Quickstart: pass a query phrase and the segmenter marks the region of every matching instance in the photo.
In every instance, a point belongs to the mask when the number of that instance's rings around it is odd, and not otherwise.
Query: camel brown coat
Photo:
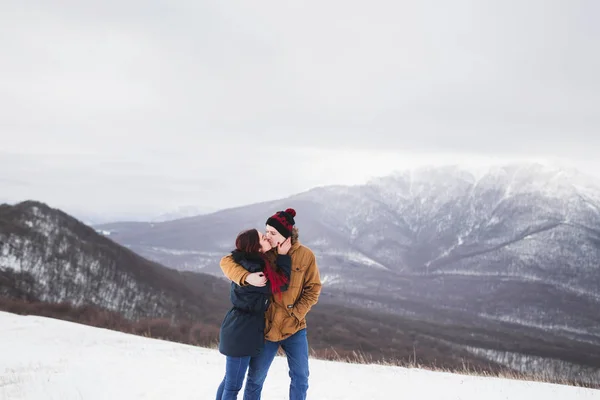
[[[306,315],[317,302],[321,291],[321,283],[320,276],[314,253],[307,247],[296,241],[288,252],[291,258],[292,268],[289,286],[287,291],[282,292],[282,298],[273,295],[272,303],[265,314],[265,338],[270,341],[277,342],[285,339],[306,327]],[[230,254],[221,259],[220,266],[224,274],[231,280],[242,286],[248,285],[245,280],[249,272],[234,261]]]

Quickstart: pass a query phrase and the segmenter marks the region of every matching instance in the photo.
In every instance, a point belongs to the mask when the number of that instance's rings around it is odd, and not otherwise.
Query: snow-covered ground
[[[225,358],[217,351],[135,336],[42,317],[26,317],[0,312],[0,400],[58,400],[179,399],[212,400],[223,375]],[[348,400],[361,399],[478,400],[484,398],[488,400],[529,400],[533,398],[548,400],[600,399],[600,391],[559,385],[467,376],[421,370],[371,365],[357,365],[311,360],[310,400]],[[287,399],[288,381],[286,358],[277,358],[273,364],[263,392],[263,400]]]

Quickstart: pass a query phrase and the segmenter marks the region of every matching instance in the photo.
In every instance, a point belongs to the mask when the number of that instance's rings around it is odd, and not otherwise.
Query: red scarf
[[[278,296],[281,301],[282,297],[281,287],[288,283],[288,279],[285,275],[280,272],[282,271],[277,271],[273,268],[271,263],[264,257],[263,257],[265,264],[264,273],[267,279],[271,285],[271,290],[273,294]]]

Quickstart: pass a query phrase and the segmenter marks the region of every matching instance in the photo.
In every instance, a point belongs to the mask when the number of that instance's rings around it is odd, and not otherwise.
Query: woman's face
[[[261,248],[261,252],[265,253],[269,251],[272,247],[271,244],[267,238],[263,233],[259,232],[258,231]]]

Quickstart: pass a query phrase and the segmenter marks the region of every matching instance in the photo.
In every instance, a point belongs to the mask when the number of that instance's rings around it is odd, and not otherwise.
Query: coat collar
[[[299,240],[297,240],[291,247],[288,253],[289,254],[291,255],[292,254],[299,248],[301,247],[301,244]]]

